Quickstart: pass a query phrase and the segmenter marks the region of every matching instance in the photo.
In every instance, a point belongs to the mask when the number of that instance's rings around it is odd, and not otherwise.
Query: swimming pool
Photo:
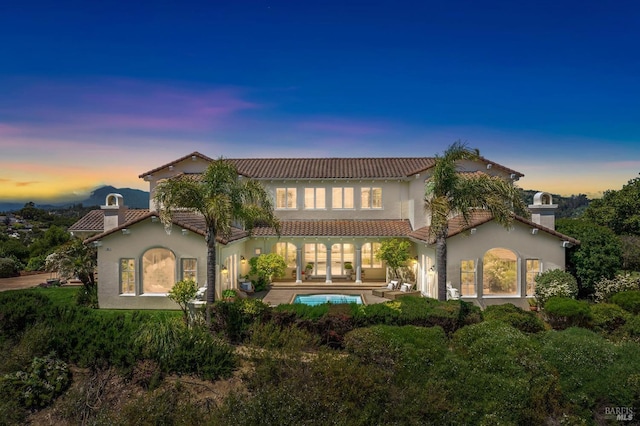
[[[350,303],[363,304],[362,297],[359,295],[331,294],[309,294],[305,295],[296,295],[293,302],[295,304],[304,304],[314,306],[326,303],[339,304],[348,304]]]

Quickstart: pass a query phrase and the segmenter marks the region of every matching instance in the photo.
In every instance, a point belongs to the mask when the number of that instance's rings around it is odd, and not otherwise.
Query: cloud
[[[40,183],[39,181],[26,181],[21,182],[17,182],[16,181],[15,186],[20,187],[24,187]]]

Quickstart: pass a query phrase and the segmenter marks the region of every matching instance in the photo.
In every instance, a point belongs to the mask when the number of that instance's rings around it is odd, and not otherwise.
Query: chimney
[[[537,224],[555,231],[555,211],[558,207],[558,204],[553,204],[551,194],[544,192],[539,192],[534,195],[533,204],[528,206],[531,213],[531,220]]]
[[[104,220],[103,231],[105,232],[118,227],[125,223],[125,215],[127,208],[124,204],[124,200],[122,194],[111,193],[106,196],[105,205],[101,206],[103,212]]]

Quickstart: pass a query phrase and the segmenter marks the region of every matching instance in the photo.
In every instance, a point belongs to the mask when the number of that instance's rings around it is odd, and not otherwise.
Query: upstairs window
[[[362,187],[361,190],[361,209],[382,209],[382,188],[378,187]]]
[[[332,189],[332,209],[354,209],[354,187],[336,187]]]
[[[325,196],[325,188],[305,188],[304,209],[326,209]]]
[[[297,193],[296,188],[276,188],[276,209],[296,209],[297,203]]]

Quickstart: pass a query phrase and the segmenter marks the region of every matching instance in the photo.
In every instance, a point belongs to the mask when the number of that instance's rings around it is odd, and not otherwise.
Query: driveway
[[[12,290],[19,289],[23,289],[37,286],[38,284],[43,283],[47,281],[47,279],[51,278],[51,274],[47,273],[40,273],[38,274],[26,275],[17,277],[7,278],[0,278],[0,291]]]

